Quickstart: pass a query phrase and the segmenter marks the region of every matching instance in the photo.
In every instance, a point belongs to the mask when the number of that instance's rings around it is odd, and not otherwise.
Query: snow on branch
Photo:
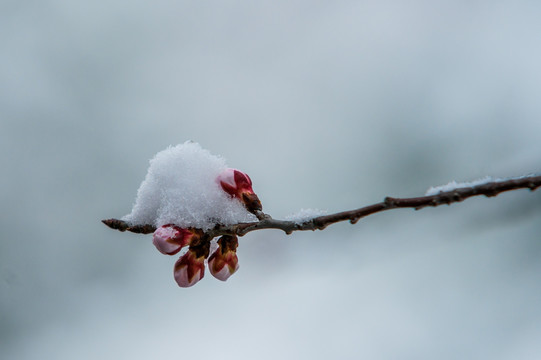
[[[293,231],[318,230],[323,230],[329,225],[347,220],[354,224],[360,219],[369,215],[388,210],[400,208],[411,208],[418,210],[427,207],[434,207],[445,204],[449,205],[453,203],[460,202],[470,197],[483,195],[488,197],[492,197],[507,191],[527,188],[533,191],[541,186],[541,176],[530,175],[517,178],[499,179],[492,181],[481,182],[476,185],[463,187],[457,182],[457,187],[444,191],[440,191],[432,195],[409,198],[400,198],[386,197],[382,202],[370,205],[353,210],[340,212],[306,219],[300,223],[292,220],[277,220],[264,213],[259,221],[229,225],[217,225],[207,233],[211,236],[228,235],[237,235],[242,236],[252,231],[266,229],[279,229],[290,235]],[[157,228],[149,224],[129,226],[131,225],[123,220],[109,219],[102,222],[110,227],[117,230],[145,234],[153,233]],[[444,186],[443,189],[449,186]]]
[[[263,212],[262,204],[252,187],[252,181],[246,173],[226,166],[224,159],[213,155],[194,142],[187,142],[159,152],[151,161],[147,174],[139,189],[131,213],[120,219],[101,220],[104,224],[115,230],[146,234],[153,233],[153,243],[157,250],[166,255],[174,255],[185,250],[174,266],[174,279],[180,287],[190,287],[204,277],[206,266],[215,278],[224,281],[239,269],[237,254],[238,238],[254,230],[277,229],[289,234],[295,231],[322,230],[332,224],[344,221],[354,224],[362,218],[383,211],[400,208],[412,208],[417,210],[429,206],[433,207],[462,201],[470,197],[482,195],[489,197],[508,191],[524,188],[534,190],[541,186],[541,178],[539,174],[513,178],[501,179],[488,178],[466,183],[452,182],[446,185],[430,188],[424,196],[411,198],[397,198],[387,197],[381,202],[353,210],[329,214],[319,210],[307,209],[280,221]]]

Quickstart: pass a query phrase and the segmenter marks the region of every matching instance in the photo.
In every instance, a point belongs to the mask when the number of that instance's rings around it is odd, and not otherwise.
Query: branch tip
[[[125,222],[124,221],[112,218],[110,219],[108,219],[102,220],[103,223],[109,227],[113,229],[118,230],[122,232],[126,231],[129,227],[129,225]]]

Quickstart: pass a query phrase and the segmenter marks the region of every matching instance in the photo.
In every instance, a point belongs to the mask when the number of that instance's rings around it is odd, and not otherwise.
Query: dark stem
[[[411,208],[418,210],[428,206],[434,207],[445,204],[449,205],[474,196],[484,195],[488,197],[493,197],[503,192],[525,188],[536,190],[541,184],[541,176],[533,175],[501,181],[495,181],[471,187],[463,187],[434,195],[409,198],[398,198],[386,197],[383,202],[378,203],[353,210],[316,217],[298,225],[293,221],[276,220],[265,214],[258,212],[258,222],[236,224],[227,226],[217,225],[214,229],[207,231],[207,235],[211,238],[222,235],[237,235],[242,236],[252,231],[266,229],[279,229],[290,235],[293,231],[318,230],[324,230],[328,225],[347,220],[354,224],[362,218],[375,213],[398,208]],[[106,225],[113,229],[144,234],[152,233],[157,229],[152,225],[131,225],[121,220],[115,219],[101,220]]]

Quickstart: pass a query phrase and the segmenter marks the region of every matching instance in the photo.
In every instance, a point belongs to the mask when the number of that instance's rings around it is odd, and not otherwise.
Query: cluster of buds
[[[191,287],[204,277],[205,269],[205,260],[208,259],[209,272],[219,280],[226,281],[239,267],[236,251],[238,244],[238,239],[236,235],[224,235],[217,240],[218,248],[209,256],[211,238],[200,229],[190,228],[182,228],[173,224],[166,224],[155,230],[153,237],[153,243],[160,252],[167,255],[177,254],[183,248],[188,246],[188,250],[176,262],[174,268],[174,279],[180,287]],[[247,210],[253,213],[262,210],[261,202],[252,189],[252,182],[248,175],[235,169],[227,169],[218,176],[217,181],[225,192],[234,198],[240,200]]]

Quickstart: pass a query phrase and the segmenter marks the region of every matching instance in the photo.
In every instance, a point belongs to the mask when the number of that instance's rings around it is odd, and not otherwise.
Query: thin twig
[[[293,221],[276,220],[265,214],[261,213],[257,214],[259,221],[248,223],[241,223],[233,225],[217,225],[214,229],[207,231],[207,235],[214,237],[222,235],[237,235],[242,236],[252,231],[266,229],[279,229],[290,235],[293,231],[318,230],[324,230],[328,225],[347,220],[354,224],[361,218],[380,212],[398,208],[412,208],[416,210],[429,206],[434,207],[445,204],[449,205],[474,196],[484,195],[488,197],[492,197],[506,191],[528,188],[533,191],[541,186],[541,176],[532,175],[508,180],[488,182],[480,185],[468,187],[460,187],[451,191],[441,192],[434,195],[409,198],[398,198],[386,197],[383,202],[378,203],[353,210],[315,217],[300,224]],[[131,225],[124,221],[116,219],[101,220],[106,225],[113,229],[144,234],[152,233],[157,229],[152,225]]]

